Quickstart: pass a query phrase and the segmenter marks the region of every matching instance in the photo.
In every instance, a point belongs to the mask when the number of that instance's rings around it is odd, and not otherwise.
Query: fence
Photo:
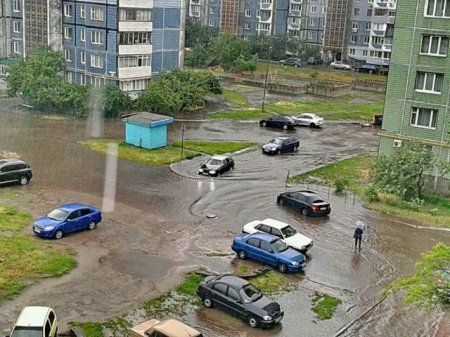
[[[426,176],[425,177],[425,189],[434,192],[432,193],[440,194],[446,196],[450,196],[450,179],[442,177]]]

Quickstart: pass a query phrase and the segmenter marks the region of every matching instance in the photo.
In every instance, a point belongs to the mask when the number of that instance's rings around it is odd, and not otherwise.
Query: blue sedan
[[[43,237],[59,239],[63,237],[63,235],[73,232],[87,229],[92,230],[96,228],[97,224],[101,221],[102,217],[100,210],[92,206],[76,203],[68,203],[60,206],[49,213],[45,216],[38,218],[33,225],[32,229],[38,236]]]
[[[244,259],[249,258],[276,267],[281,272],[296,272],[300,271],[304,268],[306,261],[305,256],[297,251],[289,247],[282,241],[278,238],[269,234],[263,233],[255,233],[253,234],[243,234],[237,235],[234,239],[232,246],[233,251],[235,251],[240,259]]]

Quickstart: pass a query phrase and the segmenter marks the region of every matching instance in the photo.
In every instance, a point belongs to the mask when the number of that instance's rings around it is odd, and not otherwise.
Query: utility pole
[[[268,76],[269,70],[269,64],[271,53],[272,47],[269,47],[268,52],[268,56],[266,62],[266,70],[264,84],[263,96],[262,103],[262,109],[261,109],[264,114],[265,110],[265,103],[266,89]]]

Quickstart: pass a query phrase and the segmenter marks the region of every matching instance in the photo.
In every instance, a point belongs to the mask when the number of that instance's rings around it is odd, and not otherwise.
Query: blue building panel
[[[155,52],[155,50],[152,54],[152,74],[160,72],[163,69],[162,64],[162,52],[160,51]]]
[[[181,23],[180,16],[180,9],[178,8],[166,8],[164,11],[164,28],[180,28],[180,21]]]
[[[165,30],[163,35],[164,37],[163,49],[166,50],[178,50],[179,48],[180,31],[178,30]]]
[[[153,11],[152,15],[153,25],[153,29],[160,29],[164,28],[164,10],[161,8],[154,8]]]
[[[176,69],[178,66],[179,52],[177,51],[166,51],[168,52],[163,52],[163,69],[165,70],[169,70]]]
[[[154,30],[152,34],[152,47],[153,51],[161,50],[163,47],[163,38],[164,36],[162,28],[157,30]]]

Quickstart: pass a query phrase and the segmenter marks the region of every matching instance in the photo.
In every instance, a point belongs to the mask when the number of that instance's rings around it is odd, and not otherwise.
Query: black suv
[[[241,278],[229,275],[224,275],[220,276],[208,276],[198,285],[197,294],[201,299],[205,307],[210,308],[216,305],[223,310],[226,310],[233,314],[246,320],[251,327],[271,327],[280,322],[283,317],[284,313],[281,309],[279,304],[271,299],[263,295],[260,291],[247,281]]]
[[[0,184],[14,183],[18,182],[22,185],[26,185],[33,176],[32,171],[29,165],[21,160],[15,159],[0,159]]]

